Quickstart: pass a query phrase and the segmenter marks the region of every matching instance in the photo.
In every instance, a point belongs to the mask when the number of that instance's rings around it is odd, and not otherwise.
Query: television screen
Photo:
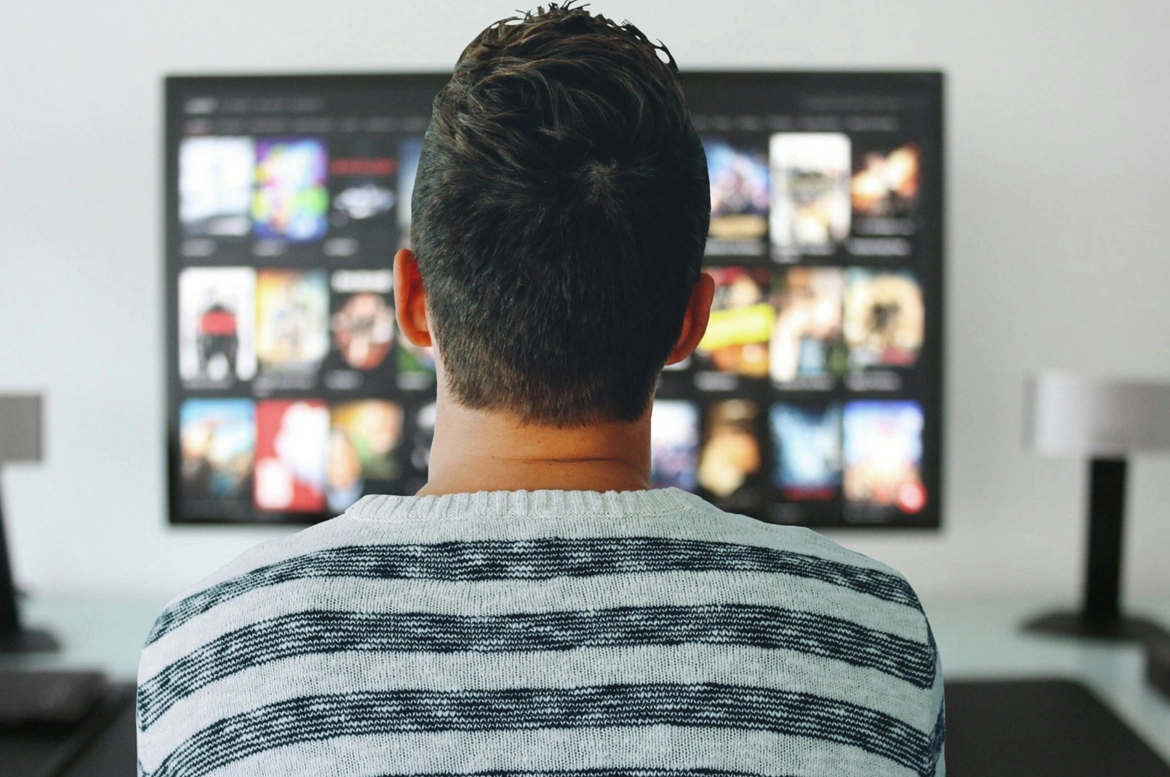
[[[938,526],[940,522],[943,271],[942,75],[935,73],[684,73],[689,105],[707,154],[712,210],[704,267],[717,283],[709,329],[692,358],[662,372],[652,413],[652,485],[687,489],[730,511],[775,523],[817,526]],[[434,354],[407,343],[395,325],[391,265],[395,250],[409,246],[410,198],[431,104],[446,75],[365,75],[349,76],[170,77],[166,84],[166,281],[170,521],[175,522],[315,522],[336,515],[365,494],[410,494],[425,483],[435,416]]]

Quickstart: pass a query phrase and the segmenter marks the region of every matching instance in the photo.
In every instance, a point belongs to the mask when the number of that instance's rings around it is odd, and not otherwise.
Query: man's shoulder
[[[203,579],[187,587],[166,604],[146,637],[145,648],[149,649],[161,641],[198,642],[198,637],[176,640],[175,632],[198,630],[197,619],[255,589],[267,586],[289,577],[300,560],[348,544],[344,526],[340,517],[289,535],[261,542],[245,551]]]
[[[716,545],[741,546],[745,556],[755,559],[755,563],[745,562],[744,569],[760,568],[794,578],[815,581],[849,590],[860,596],[921,611],[920,601],[905,575],[884,563],[846,547],[809,528],[769,524],[746,516],[726,512],[709,505],[694,507],[694,513],[706,520],[692,524],[694,531]]]
[[[155,624],[141,658],[138,701],[141,753],[156,766],[192,734],[229,717],[276,711],[287,698],[368,690],[351,682],[373,666],[384,667],[389,685],[433,691],[438,666],[464,679],[472,671],[486,688],[517,680],[517,660],[543,683],[553,676],[570,686],[622,688],[648,682],[664,694],[682,688],[734,694],[754,726],[763,707],[810,704],[900,726],[898,736],[926,761],[941,749],[941,685],[934,643],[914,591],[899,572],[806,529],[769,525],[718,510],[694,496],[678,494],[598,501],[591,497],[538,514],[518,514],[526,499],[494,496],[463,512],[401,515],[422,502],[374,498],[346,517],[255,547],[172,601]],[[592,651],[642,657],[635,661],[563,661]],[[674,656],[647,668],[644,656]]]
[[[838,612],[877,607],[879,612],[900,613],[899,622],[910,628],[914,617],[905,610],[922,614],[917,596],[905,577],[890,567],[805,528],[772,525],[718,509],[686,493],[677,491],[667,508],[628,522],[616,515],[575,515],[571,521],[548,516],[535,520],[515,520],[504,514],[488,520],[391,520],[410,499],[366,500],[363,508],[289,536],[260,543],[175,597],[160,614],[146,642],[148,647],[177,631],[188,629],[206,613],[234,609],[227,605],[254,602],[278,588],[285,597],[344,578],[469,583],[508,579],[529,581],[569,577],[630,577],[649,574],[700,575],[714,582],[751,579],[773,590],[776,600],[822,602],[821,608]],[[922,636],[924,622],[912,628]]]
[[[934,641],[928,621],[917,594],[905,575],[890,566],[846,547],[808,528],[768,525],[747,517],[730,515],[724,520],[729,530],[722,540],[742,546],[752,562],[743,564],[745,575],[751,576],[756,569],[766,573],[774,585],[774,600],[782,607],[807,614],[818,619],[823,628],[843,639],[848,631],[911,641],[917,651],[931,654],[932,660],[923,662],[923,683],[934,673]]]

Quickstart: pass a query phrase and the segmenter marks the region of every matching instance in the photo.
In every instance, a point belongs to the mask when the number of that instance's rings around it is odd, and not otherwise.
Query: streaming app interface
[[[941,77],[936,74],[793,73],[693,74],[683,74],[692,116],[707,154],[712,212],[704,268],[717,284],[709,329],[692,358],[662,373],[652,411],[652,484],[695,492],[720,507],[770,522],[819,526],[938,526],[940,492],[942,213]],[[434,353],[406,342],[395,323],[391,267],[394,251],[410,245],[410,200],[431,104],[444,76],[168,78],[167,241],[168,386],[171,521],[313,522],[338,514],[366,494],[411,494],[426,482],[435,415]]]

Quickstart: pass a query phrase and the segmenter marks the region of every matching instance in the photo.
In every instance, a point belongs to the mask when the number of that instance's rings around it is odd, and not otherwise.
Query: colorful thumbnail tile
[[[373,370],[383,363],[393,348],[395,335],[395,318],[391,295],[392,278],[390,270],[369,270],[365,271],[336,271],[331,278],[334,312],[331,318],[334,345],[347,365],[354,369],[365,371]]]
[[[908,514],[922,511],[927,497],[922,481],[922,466],[924,414],[921,405],[911,401],[856,401],[846,403],[844,411],[844,455],[845,459],[844,494],[849,501],[885,506],[893,506]]]
[[[916,215],[919,197],[921,157],[919,146],[911,142],[889,149],[854,149],[858,156],[855,160],[851,186],[852,209],[855,218],[902,218]]]
[[[226,237],[243,237],[250,232],[252,225],[250,216],[256,151],[253,139],[246,137],[189,137],[181,140],[179,150],[179,220],[184,233],[189,236]]]
[[[264,269],[257,273],[257,354],[262,368],[275,371],[314,371],[329,352],[329,290],[326,273],[318,270],[305,271]]]
[[[296,513],[320,513],[326,509],[326,489],[330,426],[330,412],[325,402],[318,400],[268,400],[257,403],[257,436],[254,502],[257,510]]]
[[[770,145],[771,195],[770,231],[773,247],[782,254],[831,253],[849,234],[851,222],[851,195],[850,191],[851,149],[849,136],[839,133],[778,133],[771,136]]]
[[[774,451],[773,481],[783,499],[791,501],[828,501],[839,496],[842,479],[842,413],[839,404],[823,406],[805,406],[778,402],[771,407],[769,420]]]
[[[403,234],[404,238],[408,238],[411,224],[411,205],[414,186],[421,153],[423,139],[421,135],[407,138],[402,141],[399,148],[398,209],[398,217],[399,227]]]
[[[763,151],[740,147],[720,138],[705,138],[703,142],[708,162],[711,206],[710,237],[722,240],[761,240],[766,237],[769,194],[767,154]]]
[[[770,374],[776,384],[787,384],[802,379],[827,379],[822,387],[830,387],[832,378],[845,374],[848,358],[842,338],[845,273],[841,268],[819,268],[795,267],[777,274],[773,298],[777,313],[769,350]]]
[[[433,442],[436,417],[436,404],[432,402],[426,404],[415,412],[412,436],[410,443],[409,458],[410,464],[414,471],[420,475],[425,476],[429,469],[430,453]]]
[[[257,143],[256,188],[252,205],[254,233],[257,238],[302,242],[318,240],[324,237],[328,228],[327,149],[323,140],[309,138],[262,139]]]
[[[853,268],[847,271],[844,307],[843,334],[849,353],[850,368],[857,370],[872,368],[911,367],[916,363],[923,344],[925,325],[925,311],[922,289],[913,272],[906,270],[880,270]]]
[[[707,410],[703,445],[699,458],[697,477],[697,484],[719,500],[729,499],[743,488],[762,468],[762,455],[757,429],[759,410],[757,403],[749,400],[735,399],[713,403]]]
[[[651,486],[657,488],[673,487],[693,491],[696,486],[696,471],[699,435],[699,410],[693,403],[679,400],[656,400],[653,405],[651,420]]]
[[[714,277],[716,286],[711,315],[706,332],[696,351],[699,369],[711,369],[747,377],[762,378],[768,376],[768,344],[775,318],[775,312],[769,301],[770,278],[768,269],[744,267],[718,267],[705,270]]]
[[[194,399],[185,401],[180,407],[179,416],[181,494],[184,499],[241,503],[249,501],[256,444],[256,410],[253,401],[244,399]]]
[[[368,138],[348,138],[336,141],[333,156],[327,165],[332,189],[332,227],[343,227],[349,223],[377,220],[390,212],[398,200],[392,185],[398,166],[398,160],[389,148]]]
[[[254,313],[256,276],[254,269],[244,267],[210,268],[184,268],[179,277],[178,363],[180,377],[185,383],[203,386],[226,387],[237,381],[247,381],[253,378],[257,369],[254,329],[255,317]]]
[[[397,480],[401,473],[395,454],[402,440],[403,426],[403,411],[397,403],[379,400],[363,400],[336,405],[331,411],[326,488],[327,504],[331,511],[341,513],[362,496],[369,481],[386,483]]]

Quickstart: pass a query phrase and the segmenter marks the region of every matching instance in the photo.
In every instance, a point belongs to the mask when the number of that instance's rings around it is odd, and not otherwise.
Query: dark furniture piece
[[[1170,767],[1084,686],[1069,680],[1047,679],[1043,680],[955,681],[946,683],[947,719],[948,727],[946,753],[948,777],[1145,777],[1170,777]]]
[[[136,734],[133,684],[117,684],[109,687],[105,697],[81,725],[65,730],[53,726],[29,727],[0,730],[0,777],[132,777],[136,772]]]
[[[946,685],[948,726],[947,773],[953,777],[1170,777],[1170,767],[1082,685],[1068,680],[1052,680],[954,681]],[[17,735],[0,733],[0,777],[117,777],[134,775],[136,763],[133,687],[124,685],[113,687],[105,703],[82,728],[68,734]]]

